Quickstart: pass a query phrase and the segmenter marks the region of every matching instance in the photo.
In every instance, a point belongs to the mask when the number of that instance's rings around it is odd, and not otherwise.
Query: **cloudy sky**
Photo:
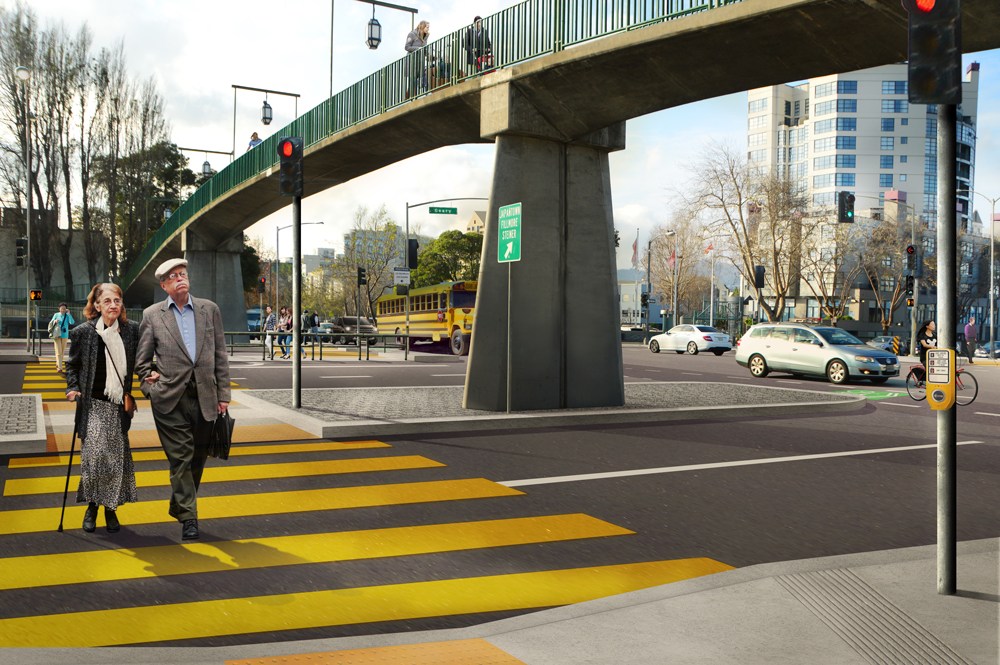
[[[138,78],[154,77],[166,102],[166,112],[173,129],[173,141],[181,146],[229,152],[233,143],[233,84],[297,93],[299,114],[328,98],[330,86],[330,0],[297,0],[293,2],[160,0],[33,0],[29,3],[44,21],[62,21],[73,31],[86,21],[94,33],[95,47],[110,47],[123,38],[131,73]],[[627,122],[627,149],[610,156],[616,225],[627,248],[638,230],[643,243],[654,225],[669,222],[673,190],[684,187],[689,166],[707,142],[714,139],[743,144],[746,139],[746,94],[742,93],[696,103]],[[342,250],[343,238],[359,205],[375,207],[385,204],[391,216],[403,224],[406,203],[453,197],[488,197],[493,161],[493,146],[449,147],[412,158],[303,200],[303,221],[324,221],[324,225],[303,228],[303,250],[310,253],[320,246]],[[407,13],[378,7],[375,14],[383,27],[383,44],[373,52],[363,43],[373,6],[352,0],[335,0],[333,89],[335,93],[402,56],[411,16]],[[975,188],[991,196],[1000,198],[1000,50],[965,56],[982,63]],[[419,10],[417,19],[431,22],[431,40],[468,25],[476,13],[485,16],[517,3],[513,0],[393,0]],[[239,90],[236,96],[235,134],[237,155],[245,149],[250,134],[256,130],[264,138],[294,118],[295,106],[292,98],[269,96],[276,118],[268,128],[259,121],[263,94]],[[434,235],[448,229],[464,229],[472,211],[483,208],[482,202],[458,202],[459,216],[431,216],[419,210],[411,210],[411,224],[420,224],[423,235]],[[255,224],[247,231],[273,247],[276,227],[290,223],[290,207]],[[228,163],[228,156],[207,155],[216,170]],[[188,152],[193,170],[198,170],[206,155]],[[619,251],[619,267],[628,267],[632,252]],[[0,0],[0,5],[13,6],[13,0]],[[987,219],[989,203],[980,213]],[[290,235],[281,242],[290,247]]]

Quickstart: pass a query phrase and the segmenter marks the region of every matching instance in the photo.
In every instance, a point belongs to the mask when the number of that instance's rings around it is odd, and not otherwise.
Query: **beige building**
[[[487,211],[475,211],[471,217],[467,226],[466,232],[472,232],[482,234],[484,234],[486,221]]]

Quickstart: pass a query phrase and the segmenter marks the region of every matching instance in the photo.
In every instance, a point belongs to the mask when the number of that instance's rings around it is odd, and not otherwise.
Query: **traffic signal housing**
[[[911,275],[906,276],[906,295],[910,296],[914,295],[914,286],[915,278]]]
[[[962,51],[961,28],[961,0],[902,0],[909,14],[908,84],[909,103],[917,104],[960,104],[962,100]]]
[[[30,290],[30,300],[42,300],[42,290]]]
[[[359,286],[367,284],[366,269],[358,266],[357,271],[357,278]]]
[[[912,298],[908,298],[907,301],[907,306],[909,307],[913,307],[914,305],[914,299]]]
[[[907,257],[907,269],[911,271],[915,271],[917,266],[917,252],[916,247],[912,245],[908,245],[906,249]]]
[[[277,148],[279,159],[279,193],[283,196],[303,197],[303,140],[299,137],[283,137],[278,140]]]
[[[18,238],[15,240],[16,246],[16,263],[17,267],[22,267],[26,265],[27,255],[27,237],[23,238]]]
[[[259,279],[259,293],[263,295],[266,291],[266,278],[262,276]]]
[[[765,266],[757,265],[759,266],[755,266],[754,285],[756,289],[761,289],[765,287]]]
[[[418,257],[419,243],[417,239],[409,239],[407,245],[407,259],[406,266],[412,270],[415,270],[418,266]]]
[[[649,298],[648,294],[642,292],[641,297],[641,306],[643,307],[647,307],[649,303]]]
[[[854,218],[855,196],[849,192],[842,191],[838,193],[838,223],[854,223]]]

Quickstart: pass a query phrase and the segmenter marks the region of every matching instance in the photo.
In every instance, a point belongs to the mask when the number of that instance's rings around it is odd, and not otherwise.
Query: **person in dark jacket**
[[[467,29],[465,43],[469,72],[481,73],[485,69],[493,69],[490,60],[492,56],[492,46],[487,31],[483,26],[481,16],[476,16],[472,25]]]
[[[67,382],[66,396],[69,401],[80,401],[78,408],[78,430],[81,441],[81,474],[76,501],[89,503],[81,527],[87,532],[95,532],[99,505],[104,505],[107,531],[115,534],[121,527],[116,512],[119,505],[138,501],[133,461],[127,437],[132,418],[125,413],[124,396],[131,394],[139,336],[139,325],[126,319],[121,288],[117,284],[105,283],[96,285],[90,294],[83,314],[88,322],[71,329],[69,354],[65,362]]]

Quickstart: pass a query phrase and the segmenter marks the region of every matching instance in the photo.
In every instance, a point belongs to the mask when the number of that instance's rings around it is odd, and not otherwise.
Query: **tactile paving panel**
[[[306,665],[448,665],[526,665],[483,639],[470,639],[453,641],[347,650],[285,656],[226,661],[226,665]]]

